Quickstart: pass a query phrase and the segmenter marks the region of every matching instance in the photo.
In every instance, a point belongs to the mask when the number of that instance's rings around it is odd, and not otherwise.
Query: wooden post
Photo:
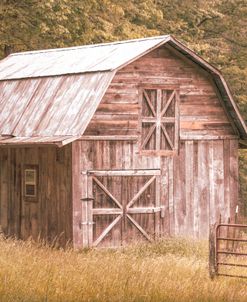
[[[237,224],[238,222],[238,206],[237,204],[235,211],[234,220],[234,224]],[[237,242],[233,241],[233,245],[232,247],[233,253],[236,249],[236,243]],[[233,228],[233,237],[235,240],[236,236],[236,228]]]
[[[238,214],[239,208],[237,204],[235,212],[234,223],[237,224],[238,222]]]
[[[230,233],[229,226],[227,228],[227,238],[231,237],[230,236]],[[229,251],[229,241],[227,241],[226,244],[226,250]],[[231,220],[229,216],[228,218],[228,224],[232,223],[231,222]]]
[[[93,233],[93,225],[92,208],[93,198],[87,197],[81,199],[82,203],[82,220],[81,225],[83,237],[83,248],[85,248],[92,247]]]
[[[82,218],[81,223],[82,235],[83,241],[82,239],[82,244],[83,248],[85,248],[89,247],[88,238],[88,212],[87,208],[88,204],[88,198],[86,197],[81,199],[82,203]]]
[[[216,258],[216,238],[215,234],[216,224],[212,224],[214,225],[210,225],[209,242],[209,274],[211,279],[215,279],[213,278],[217,275]]]
[[[161,181],[160,176],[156,176],[155,185],[155,191],[156,189],[155,196],[155,207],[161,208],[160,207],[160,183]],[[155,215],[155,238],[156,240],[160,238],[161,229],[160,225],[161,213],[159,212],[157,212],[153,215]]]
[[[83,238],[82,243],[83,241],[83,248],[87,248],[91,246],[92,246],[92,219],[92,177],[87,175],[86,176],[86,181],[85,185],[86,185],[85,197],[81,198],[82,204],[82,218],[81,225]]]
[[[87,228],[88,234],[88,246],[91,247],[92,247],[93,243],[93,223],[94,225],[93,218],[93,211],[92,213],[93,207],[93,199],[94,201],[93,194],[93,183],[92,176],[88,176],[88,186],[87,191],[88,203],[87,208],[88,226],[88,230]]]

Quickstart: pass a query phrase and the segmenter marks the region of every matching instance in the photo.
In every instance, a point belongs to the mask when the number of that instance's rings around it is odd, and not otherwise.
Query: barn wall
[[[84,135],[92,136],[109,135],[124,136],[131,135],[140,140],[140,130],[138,126],[139,102],[138,104],[139,88],[143,84],[151,84],[174,85],[179,88],[180,100],[179,153],[173,157],[152,157],[141,156],[138,152],[138,141],[78,141],[73,144],[75,151],[75,163],[80,163],[80,170],[85,171],[92,169],[161,169],[161,204],[165,206],[165,216],[161,225],[161,234],[182,235],[204,238],[208,235],[208,225],[219,219],[219,214],[224,221],[233,213],[238,197],[238,160],[237,155],[238,145],[236,131],[229,116],[222,103],[221,98],[211,79],[207,73],[169,46],[165,46],[157,49],[128,65],[117,72],[99,106]],[[76,196],[76,209],[74,217],[74,238],[80,238],[83,245],[83,231],[78,229],[78,222],[83,214],[79,197],[85,195],[85,185]],[[80,183],[86,185],[87,179],[86,175],[81,175]],[[79,182],[75,187],[75,193],[79,187]]]
[[[233,214],[238,197],[238,144],[237,140],[193,141],[181,141],[179,154],[174,157],[149,157],[138,155],[137,145],[135,142],[121,141],[78,141],[73,143],[74,157],[74,162],[77,163],[77,173],[81,177],[75,177],[73,186],[74,188],[74,234],[75,246],[81,246],[83,243],[83,232],[79,225],[82,215],[82,203],[80,199],[86,196],[86,186],[87,180],[86,171],[94,169],[98,170],[129,169],[161,169],[161,205],[165,206],[165,214],[161,224],[161,234],[166,235],[184,235],[199,238],[205,238],[208,234],[209,223],[214,223],[222,214],[222,219],[226,220],[229,216]]]
[[[72,215],[71,192],[71,146],[67,146],[60,149],[55,147],[11,148],[0,148],[0,224],[3,230],[6,235],[14,235],[25,240],[30,236],[36,239],[39,237],[52,241],[59,236],[59,243],[63,245],[72,240]],[[37,202],[29,202],[25,201],[23,196],[22,182],[23,166],[27,164],[30,165],[39,165],[39,175],[38,198]]]
[[[216,140],[214,141],[186,141],[181,143],[180,150],[180,154],[174,158],[173,164],[173,183],[169,183],[169,187],[172,191],[169,196],[171,195],[170,232],[176,234],[183,235],[192,234],[196,237],[202,238],[208,235],[208,225],[213,223],[218,222],[221,214],[222,221],[227,222],[228,217],[233,217],[238,198],[238,140]],[[166,160],[168,159],[163,158],[163,169],[166,170]]]
[[[81,198],[87,197],[87,178],[86,171],[96,169],[96,170],[131,169],[160,169],[160,157],[154,157],[140,156],[137,154],[138,150],[138,146],[135,142],[121,141],[77,141],[72,143],[72,158],[74,175],[73,178],[73,229],[74,247],[80,247],[85,244],[83,233],[83,229],[80,225],[82,218],[83,212],[82,208],[83,204]]]
[[[170,51],[166,45],[164,47],[157,49],[128,65],[117,72],[110,85],[84,135],[109,135],[113,134],[132,135],[138,135],[138,86],[144,83],[159,84],[178,85],[180,92],[180,135],[182,139],[192,139],[224,135],[232,135],[234,132],[225,112],[221,104],[220,99],[214,86],[208,75],[200,68],[174,50]]]

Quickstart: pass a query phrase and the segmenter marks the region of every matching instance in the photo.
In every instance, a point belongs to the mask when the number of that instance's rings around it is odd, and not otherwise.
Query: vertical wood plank
[[[175,219],[175,204],[174,206],[175,200],[174,187],[175,173],[174,175],[175,164],[174,164],[177,159],[177,158],[174,157],[174,158],[169,157],[168,161],[169,187],[169,214],[170,230],[170,234],[173,235],[177,234],[177,230],[176,226],[177,226]]]
[[[199,187],[198,168],[198,143],[199,142],[195,141],[193,143],[193,153],[194,151],[193,158],[193,182],[192,186],[193,196],[193,209],[192,214],[193,212],[193,216],[194,226],[193,224],[194,236],[195,238],[199,238],[199,206],[200,208],[199,199]]]
[[[175,222],[174,220],[175,226],[175,235],[182,235],[186,234],[186,189],[185,162],[185,155],[186,157],[185,150],[185,143],[181,141],[180,151],[179,155],[175,156],[174,157],[174,169],[173,167],[174,175],[174,214]]]
[[[231,217],[234,218],[236,206],[238,202],[239,180],[238,182],[239,175],[238,168],[238,141],[236,140],[230,140],[230,201]]]
[[[89,226],[88,224],[89,220],[88,213],[89,215],[88,206],[88,201],[86,200],[88,196],[87,186],[88,180],[88,176],[85,176],[84,180],[85,180],[84,186],[86,186],[85,191],[83,192],[85,195],[86,196],[81,199],[82,204],[81,219],[82,238],[82,247],[87,248],[85,247],[89,247],[89,237],[88,239],[89,232],[88,228]]]
[[[193,202],[194,198],[193,194],[194,192],[194,175],[193,171],[194,167],[194,150],[193,141],[186,141],[185,144],[185,199],[182,200],[186,202],[185,209],[185,219],[184,232],[188,234],[194,235],[194,214],[195,210]]]
[[[73,224],[73,245],[76,249],[83,246],[83,238],[82,229],[80,226],[82,214],[82,203],[81,198],[87,195],[85,193],[86,183],[86,175],[82,174],[82,172],[86,172],[85,170],[83,171],[83,159],[85,162],[84,155],[82,151],[84,146],[84,150],[85,152],[89,151],[84,145],[87,143],[83,142],[73,142],[71,151],[72,169],[73,173],[72,174],[72,200],[73,208],[72,206]]]
[[[137,149],[137,153],[141,151],[142,139],[142,122],[141,118],[143,110],[143,90],[144,89],[140,88],[138,90],[138,125],[137,132],[138,138]]]
[[[166,157],[162,157],[161,160],[161,190],[161,204],[164,208],[161,219],[161,234],[162,236],[166,236],[170,234],[170,220],[169,216],[171,215],[173,214],[173,209],[169,215],[169,162],[173,159]]]
[[[9,184],[8,181],[8,149],[6,148],[7,149],[2,148],[1,150],[0,148],[0,225],[2,230],[6,235],[8,231],[8,198],[9,200],[8,189]]]
[[[209,192],[210,190],[209,199],[209,222],[210,224],[214,224],[216,221],[217,214],[215,212],[216,207],[215,204],[215,192],[214,187],[215,189],[214,176],[214,150],[213,141],[210,141],[209,144]]]
[[[78,230],[80,224],[76,224],[74,227],[80,237],[82,235],[82,239],[76,238],[79,240],[73,244],[79,247],[88,247],[89,240],[88,239],[88,213],[91,210],[88,210],[88,202],[81,201],[82,198],[87,198],[88,194],[88,182],[87,171],[93,168],[92,160],[90,158],[92,150],[91,147],[90,142],[86,141],[78,141],[73,144],[78,144],[77,148],[77,153],[75,153],[73,160],[77,173],[81,176],[77,179],[76,177],[74,180],[74,188],[78,193],[79,200],[73,200],[73,204],[75,204],[79,201],[81,203],[81,207],[77,209],[79,209],[78,214],[80,217],[80,222],[82,222],[81,231]],[[94,165],[98,168],[102,165],[102,156],[101,156],[99,160],[96,156]],[[99,142],[96,142],[96,149],[102,150]],[[95,142],[92,143],[95,144]]]
[[[216,206],[215,210],[216,216],[217,214],[216,218],[217,220],[220,215],[222,219],[227,215],[225,215],[224,194],[224,169],[223,162],[224,164],[223,158],[224,160],[223,151],[223,140],[218,140],[220,141],[214,141],[214,180],[215,200],[215,206]],[[227,222],[226,220],[223,222]]]
[[[231,202],[230,197],[230,140],[224,140],[223,145],[223,153],[224,177],[224,208],[225,210],[223,216],[224,221],[227,222],[231,214],[230,211],[230,206]]]
[[[176,98],[175,105],[175,119],[176,117],[174,128],[174,147],[177,152],[179,152],[179,137],[180,119],[180,109],[179,111],[180,103],[180,99],[179,92],[177,89],[175,93],[176,93],[175,100]]]
[[[204,238],[209,235],[208,234],[209,219],[210,201],[210,175],[209,150],[209,145],[210,143],[206,141],[201,141],[199,142],[198,143],[198,179],[199,211],[199,238]]]
[[[155,183],[155,205],[156,207],[160,207],[160,199],[161,187],[160,183],[161,181],[160,176],[156,176]],[[160,230],[161,224],[160,226],[161,213],[159,212],[157,213],[155,213],[155,218],[154,216],[155,222],[155,237],[157,240],[160,236],[160,234],[161,228]]]
[[[161,108],[162,90],[160,89],[157,90],[156,111],[157,118],[156,129],[156,137],[155,141],[156,145],[156,150],[160,150],[161,144]]]
[[[90,248],[93,244],[93,199],[92,201],[93,195],[93,188],[92,177],[90,176],[88,176],[88,180],[87,199],[88,197],[87,206],[87,211],[88,227],[87,231],[88,233],[88,245]]]
[[[224,206],[224,178],[223,155],[223,140],[217,141],[210,141],[210,148],[209,152],[210,158],[210,220],[210,224],[214,224],[215,222],[219,220],[220,215],[223,215],[224,211],[225,211]]]

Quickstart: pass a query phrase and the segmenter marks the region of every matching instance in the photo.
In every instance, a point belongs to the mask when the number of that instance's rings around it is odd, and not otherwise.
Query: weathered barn
[[[62,49],[36,51],[12,54],[0,62],[0,225],[5,235],[14,235],[21,239],[42,237],[50,242],[56,238],[63,246],[68,240],[76,247],[99,246],[117,246],[137,240],[151,240],[169,235],[189,236],[202,238],[208,235],[209,223],[215,222],[221,213],[223,220],[232,215],[238,199],[238,141],[247,139],[247,129],[227,85],[219,71],[171,36],[160,36],[151,38]]]

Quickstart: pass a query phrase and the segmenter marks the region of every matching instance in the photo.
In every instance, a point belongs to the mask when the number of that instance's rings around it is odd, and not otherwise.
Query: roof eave
[[[35,137],[26,137],[6,136],[0,136],[0,147],[3,146],[14,146],[18,147],[29,146],[51,145],[59,147],[62,147],[71,143],[79,139],[82,136],[74,136],[70,135],[72,136],[63,136],[43,137],[39,137],[41,136]]]

